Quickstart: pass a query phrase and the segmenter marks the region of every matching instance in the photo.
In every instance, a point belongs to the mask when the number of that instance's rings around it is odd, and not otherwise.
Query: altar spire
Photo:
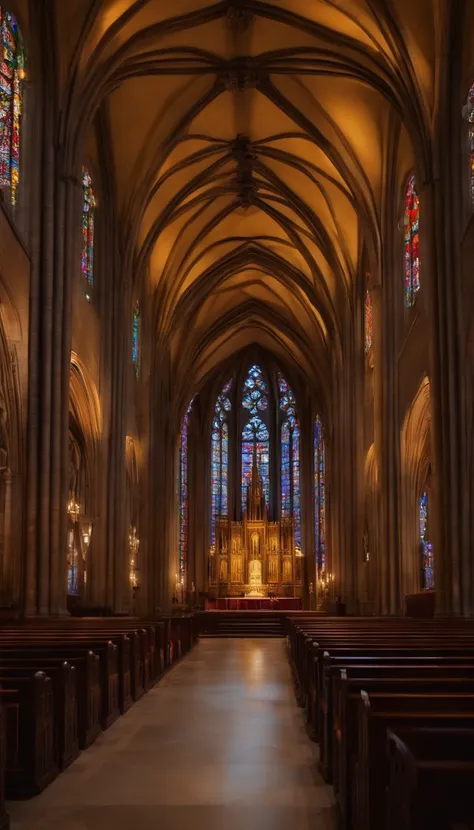
[[[257,458],[257,449],[254,443],[253,451],[252,470],[251,477],[247,492],[247,519],[252,520],[262,520],[266,514],[266,507],[265,496],[262,478],[259,470]]]

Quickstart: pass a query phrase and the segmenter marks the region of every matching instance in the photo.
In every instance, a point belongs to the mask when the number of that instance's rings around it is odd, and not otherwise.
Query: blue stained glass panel
[[[300,479],[299,458],[299,450],[300,434],[296,408],[296,401],[291,388],[282,374],[278,372],[277,376],[280,400],[279,405],[280,412],[283,420],[281,430],[281,517],[293,517],[295,524],[295,541],[297,546],[301,545]]]
[[[420,498],[419,503],[419,524],[420,546],[423,589],[432,590],[434,587],[434,573],[433,550],[432,544],[427,537],[428,527],[428,496],[425,491]]]
[[[134,309],[132,331],[132,358],[135,369],[137,380],[140,376],[141,362],[140,346],[141,334],[141,317],[140,306],[137,300],[137,302]]]
[[[318,417],[315,422],[314,431],[314,481],[313,485],[314,499],[314,515],[315,525],[314,529],[315,539],[315,550],[317,566],[320,571],[325,570],[326,566],[325,531],[325,450],[322,423]]]
[[[231,410],[231,402],[229,396],[232,386],[232,379],[223,388],[216,402],[212,427],[211,444],[211,545],[215,543],[215,526],[216,518],[228,516],[228,472],[229,450],[229,436],[228,417]]]

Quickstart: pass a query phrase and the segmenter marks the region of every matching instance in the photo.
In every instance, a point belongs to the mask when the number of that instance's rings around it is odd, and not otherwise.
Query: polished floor
[[[331,792],[316,772],[317,748],[306,736],[301,711],[296,707],[284,642],[280,640],[205,639],[154,689],[113,726],[37,799],[9,805],[14,830],[205,830],[333,830]]]

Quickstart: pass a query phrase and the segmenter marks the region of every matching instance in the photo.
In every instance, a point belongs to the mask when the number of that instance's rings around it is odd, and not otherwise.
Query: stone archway
[[[100,404],[96,389],[79,357],[74,352],[71,357],[70,370],[69,414],[69,478],[67,512],[67,587],[70,604],[83,604],[91,596],[91,582],[94,577],[93,563],[93,540],[97,530],[99,474],[99,444],[101,428]]]
[[[401,520],[402,524],[401,545],[401,584],[405,594],[418,592],[421,588],[419,508],[419,500],[423,492],[430,483],[432,454],[431,437],[431,394],[429,378],[425,375],[420,384],[418,390],[406,414],[401,435],[402,488],[401,497]]]

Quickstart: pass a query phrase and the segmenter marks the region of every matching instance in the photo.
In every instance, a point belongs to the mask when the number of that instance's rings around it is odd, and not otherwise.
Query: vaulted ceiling
[[[153,295],[156,338],[170,349],[178,382],[200,384],[240,349],[254,342],[294,367],[308,384],[327,389],[344,346],[364,246],[376,266],[379,253],[388,154],[395,123],[403,123],[408,147],[422,141],[431,119],[438,33],[443,3],[436,0],[208,0],[55,0],[68,130],[80,146],[80,133],[100,111],[111,145],[113,182],[126,262],[130,263],[136,280],[146,280]]]

